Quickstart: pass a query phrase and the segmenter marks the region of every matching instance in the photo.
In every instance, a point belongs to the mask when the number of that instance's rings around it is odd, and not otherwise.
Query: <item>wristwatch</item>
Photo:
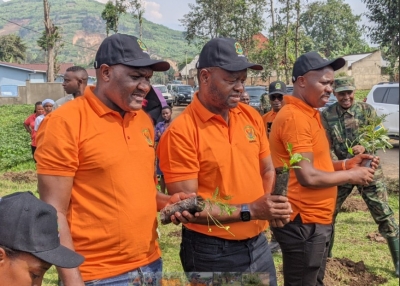
[[[249,221],[251,220],[251,216],[249,208],[247,204],[243,204],[241,207],[240,216],[242,221],[247,222],[245,221]]]

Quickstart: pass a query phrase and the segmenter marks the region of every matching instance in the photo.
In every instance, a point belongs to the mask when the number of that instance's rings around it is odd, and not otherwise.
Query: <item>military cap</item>
[[[354,78],[349,76],[345,76],[347,77],[340,77],[335,79],[334,82],[334,92],[338,92],[347,91],[351,90],[352,91],[356,89],[354,82]]]

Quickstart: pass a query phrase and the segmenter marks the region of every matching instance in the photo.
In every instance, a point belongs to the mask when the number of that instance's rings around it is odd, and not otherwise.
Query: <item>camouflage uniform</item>
[[[357,140],[359,127],[365,125],[369,125],[368,118],[376,116],[375,110],[369,104],[361,102],[355,102],[349,109],[345,110],[337,103],[333,104],[322,112],[321,117],[331,148],[332,160],[341,160],[348,159],[353,157],[347,149],[360,144]],[[399,228],[394,219],[393,212],[388,203],[387,192],[386,187],[383,181],[383,173],[380,165],[375,172],[374,181],[367,186],[356,185],[374,220],[379,226],[379,233],[388,240],[389,247],[396,269],[396,276],[399,272]],[[348,184],[338,186],[338,193],[335,211],[333,221],[334,223],[342,205],[355,186]],[[335,92],[355,90],[354,81],[351,77],[335,78]],[[333,232],[329,252],[331,258],[331,250],[333,246],[334,238]]]

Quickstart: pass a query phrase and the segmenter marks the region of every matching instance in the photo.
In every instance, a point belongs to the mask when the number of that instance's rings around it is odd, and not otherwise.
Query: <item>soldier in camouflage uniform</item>
[[[334,92],[338,102],[332,105],[323,111],[321,115],[322,122],[326,130],[331,149],[333,160],[342,160],[352,158],[354,155],[365,152],[365,148],[358,143],[358,127],[369,124],[368,118],[376,116],[374,108],[367,103],[354,101],[354,95],[355,87],[353,77],[343,77],[335,79]],[[371,214],[374,220],[379,226],[379,231],[381,235],[387,239],[389,247],[396,269],[396,275],[399,276],[399,228],[395,221],[392,210],[388,204],[387,191],[382,179],[383,175],[380,165],[375,172],[374,182],[367,186],[356,186],[362,197],[366,203]],[[352,191],[354,185],[347,184],[338,187],[338,193],[334,218],[334,223],[343,203]],[[333,233],[328,256],[331,257],[331,252],[333,245],[334,237]]]

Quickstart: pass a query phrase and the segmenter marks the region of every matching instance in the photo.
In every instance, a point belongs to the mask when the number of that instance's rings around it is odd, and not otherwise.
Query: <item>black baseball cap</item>
[[[133,67],[150,67],[154,71],[168,71],[171,65],[165,61],[155,60],[150,58],[146,45],[139,39],[131,35],[121,34],[117,33],[105,38],[101,44],[96,54],[94,65],[94,69],[98,69],[103,64],[112,65],[121,64]]]
[[[299,57],[294,64],[292,76],[292,82],[295,82],[299,76],[302,76],[308,72],[314,70],[318,70],[328,66],[331,66],[335,71],[341,68],[345,65],[345,60],[342,58],[338,58],[330,61],[320,56],[318,52],[313,51],[304,54]]]
[[[286,85],[284,82],[280,81],[273,81],[269,86],[269,95],[278,94],[284,95],[287,94]]]
[[[53,265],[64,268],[74,268],[83,263],[84,257],[77,253],[59,244],[60,243],[57,220],[57,214],[54,207],[38,199],[30,192],[18,192],[0,198],[0,244],[11,249],[29,253],[38,258]]]
[[[248,62],[242,47],[239,42],[233,39],[229,38],[213,38],[203,46],[199,58],[195,68],[200,69],[210,67],[219,67],[225,70],[230,71],[240,71],[249,68],[255,70],[261,70],[264,68],[260,65]]]

